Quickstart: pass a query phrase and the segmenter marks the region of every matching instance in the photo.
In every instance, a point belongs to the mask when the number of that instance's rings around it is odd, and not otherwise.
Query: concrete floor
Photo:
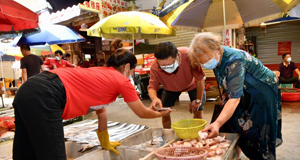
[[[277,159],[282,160],[296,160],[300,159],[300,152],[298,151],[300,147],[300,131],[299,126],[300,128],[300,102],[283,102],[282,107],[283,126],[282,130],[283,138],[283,144],[277,148]],[[141,119],[134,114],[128,106],[121,103],[117,102],[107,108],[108,116],[108,120],[117,122],[126,123],[145,125],[152,127],[162,127],[161,118],[151,119]],[[172,123],[183,119],[189,119],[194,116],[188,112],[188,101],[177,101],[175,107],[176,111],[171,113]],[[210,122],[214,107],[215,102],[206,102],[204,112],[204,119]],[[5,144],[5,148],[9,151],[6,151],[5,155],[3,150],[0,151],[0,157],[9,157],[10,160],[11,155],[12,141]],[[213,91],[207,91],[207,97],[215,97],[219,94],[214,88]],[[151,101],[148,99],[144,99],[143,102],[147,107],[150,106]],[[94,115],[89,115],[86,117],[95,118],[97,117]],[[247,158],[242,154],[242,160],[247,160]]]
[[[282,102],[282,112],[283,122],[282,126],[283,144],[277,148],[276,153],[277,151],[277,159],[282,160],[300,160],[300,152],[298,151],[300,147],[300,131],[299,126],[300,128],[300,102]],[[134,114],[128,106],[116,104],[112,106],[107,108],[108,116],[108,120],[120,122],[125,123],[130,123],[135,124],[146,125],[150,127],[162,127],[161,118],[151,119],[141,119]],[[193,117],[193,115],[189,113],[188,108],[188,101],[177,101],[174,108],[177,111],[172,112],[171,116],[172,122],[175,122],[184,119],[189,119]],[[204,112],[204,119],[210,122],[212,115],[214,107],[215,102],[206,102]],[[150,106],[151,100],[142,100],[146,107]],[[217,92],[213,93],[207,93],[208,97],[215,97],[217,94]],[[242,153],[242,160],[249,160],[245,157]]]

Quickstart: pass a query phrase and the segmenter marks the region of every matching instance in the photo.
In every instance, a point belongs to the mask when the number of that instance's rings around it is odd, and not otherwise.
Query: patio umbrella
[[[61,47],[56,44],[52,45],[46,45],[32,46],[30,47],[33,52],[35,52],[35,54],[40,55],[48,55],[53,53],[57,50],[61,50],[63,53],[64,54],[65,52]],[[39,52],[41,53],[36,53]]]
[[[38,27],[38,15],[27,8],[16,2],[12,0],[0,0],[0,33],[1,35],[5,33],[14,33],[15,31],[19,31],[32,29]]]
[[[109,16],[98,22],[87,30],[87,36],[94,36],[108,38],[114,38],[129,39],[131,36],[133,41],[136,38],[145,38],[149,39],[151,38],[155,38],[159,35],[170,35],[174,34],[173,30],[164,24],[158,17],[154,15],[149,13],[133,11],[127,12],[120,12],[116,14]],[[134,51],[134,44],[133,49]]]
[[[188,30],[201,31],[203,28],[205,31],[209,31],[222,30],[228,28],[233,29],[243,27],[247,27],[257,25],[261,23],[281,17],[282,13],[286,13],[298,4],[299,4],[300,0],[279,0],[281,1],[273,0],[178,0],[171,4],[164,9],[160,14],[161,20],[165,22],[169,26],[173,27],[176,29]]]
[[[44,55],[48,55],[55,52],[57,50],[61,50],[64,54],[65,52],[62,48],[55,44],[56,45],[45,45],[31,46],[31,53],[39,56]],[[23,56],[20,50],[20,47],[16,47],[6,46],[0,45],[0,47],[2,47],[0,51],[1,54],[9,55],[11,56],[15,56],[16,59],[19,59],[23,57]]]
[[[46,26],[40,26],[41,30],[40,33],[38,33],[31,35],[27,37],[23,37],[19,40],[17,44],[18,46],[24,43],[25,43],[31,46],[36,45],[41,45],[50,44],[48,45],[57,44],[67,43],[84,42],[85,40],[85,38],[80,35],[73,30],[65,26],[59,25],[48,25]]]
[[[297,5],[297,6],[292,9],[289,13],[284,15],[280,18],[273,20],[265,22],[261,24],[262,26],[267,25],[282,23],[283,22],[298,21],[300,20],[300,4]]]

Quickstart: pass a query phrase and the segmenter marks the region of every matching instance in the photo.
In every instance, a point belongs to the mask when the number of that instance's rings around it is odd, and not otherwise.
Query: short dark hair
[[[22,50],[30,51],[30,48],[28,44],[21,44],[20,47],[21,51]]]
[[[65,57],[70,57],[70,55],[71,54],[67,53],[66,52]]]
[[[64,53],[60,50],[56,50],[55,53],[56,55],[58,53],[61,57],[63,54]]]
[[[171,42],[162,42],[160,43],[156,46],[154,54],[155,56],[155,58],[160,59],[167,59],[170,55],[173,59],[174,58],[177,56],[178,52],[178,51],[175,45]]]
[[[283,59],[290,53],[286,53],[282,55],[282,59]]]
[[[130,68],[135,68],[137,65],[137,60],[134,54],[130,51],[126,49],[119,49],[108,58],[106,62],[106,66],[109,67],[114,67],[116,69],[120,67],[120,66],[128,63],[130,64]]]

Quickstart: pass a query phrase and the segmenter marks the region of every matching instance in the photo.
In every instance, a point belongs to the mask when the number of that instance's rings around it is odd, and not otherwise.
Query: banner
[[[286,53],[291,54],[291,41],[286,41],[284,42],[278,42],[278,55],[282,55]]]
[[[232,30],[231,29],[227,29],[225,30],[227,31],[223,30],[223,45],[226,46],[232,47],[232,43],[233,45],[232,40]]]

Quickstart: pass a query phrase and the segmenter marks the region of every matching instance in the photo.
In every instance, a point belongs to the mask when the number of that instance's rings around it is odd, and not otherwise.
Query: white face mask
[[[163,69],[165,72],[169,73],[172,73],[177,69],[179,65],[178,64],[176,60],[173,64],[166,66],[160,66],[162,70]]]
[[[213,58],[204,64],[202,64],[202,67],[206,69],[215,69],[219,63],[220,58],[219,57],[217,61],[213,56]],[[215,54],[216,56],[216,53]]]
[[[134,81],[131,74],[130,73],[130,67],[129,69],[129,76],[126,78],[129,78],[131,83],[132,83],[133,87],[134,85]],[[126,73],[124,68],[124,73],[123,73],[125,77]]]
[[[60,57],[56,56],[56,58],[55,56],[56,60],[60,60]]]
[[[286,61],[291,62],[292,58],[290,57],[286,59],[288,60]]]

